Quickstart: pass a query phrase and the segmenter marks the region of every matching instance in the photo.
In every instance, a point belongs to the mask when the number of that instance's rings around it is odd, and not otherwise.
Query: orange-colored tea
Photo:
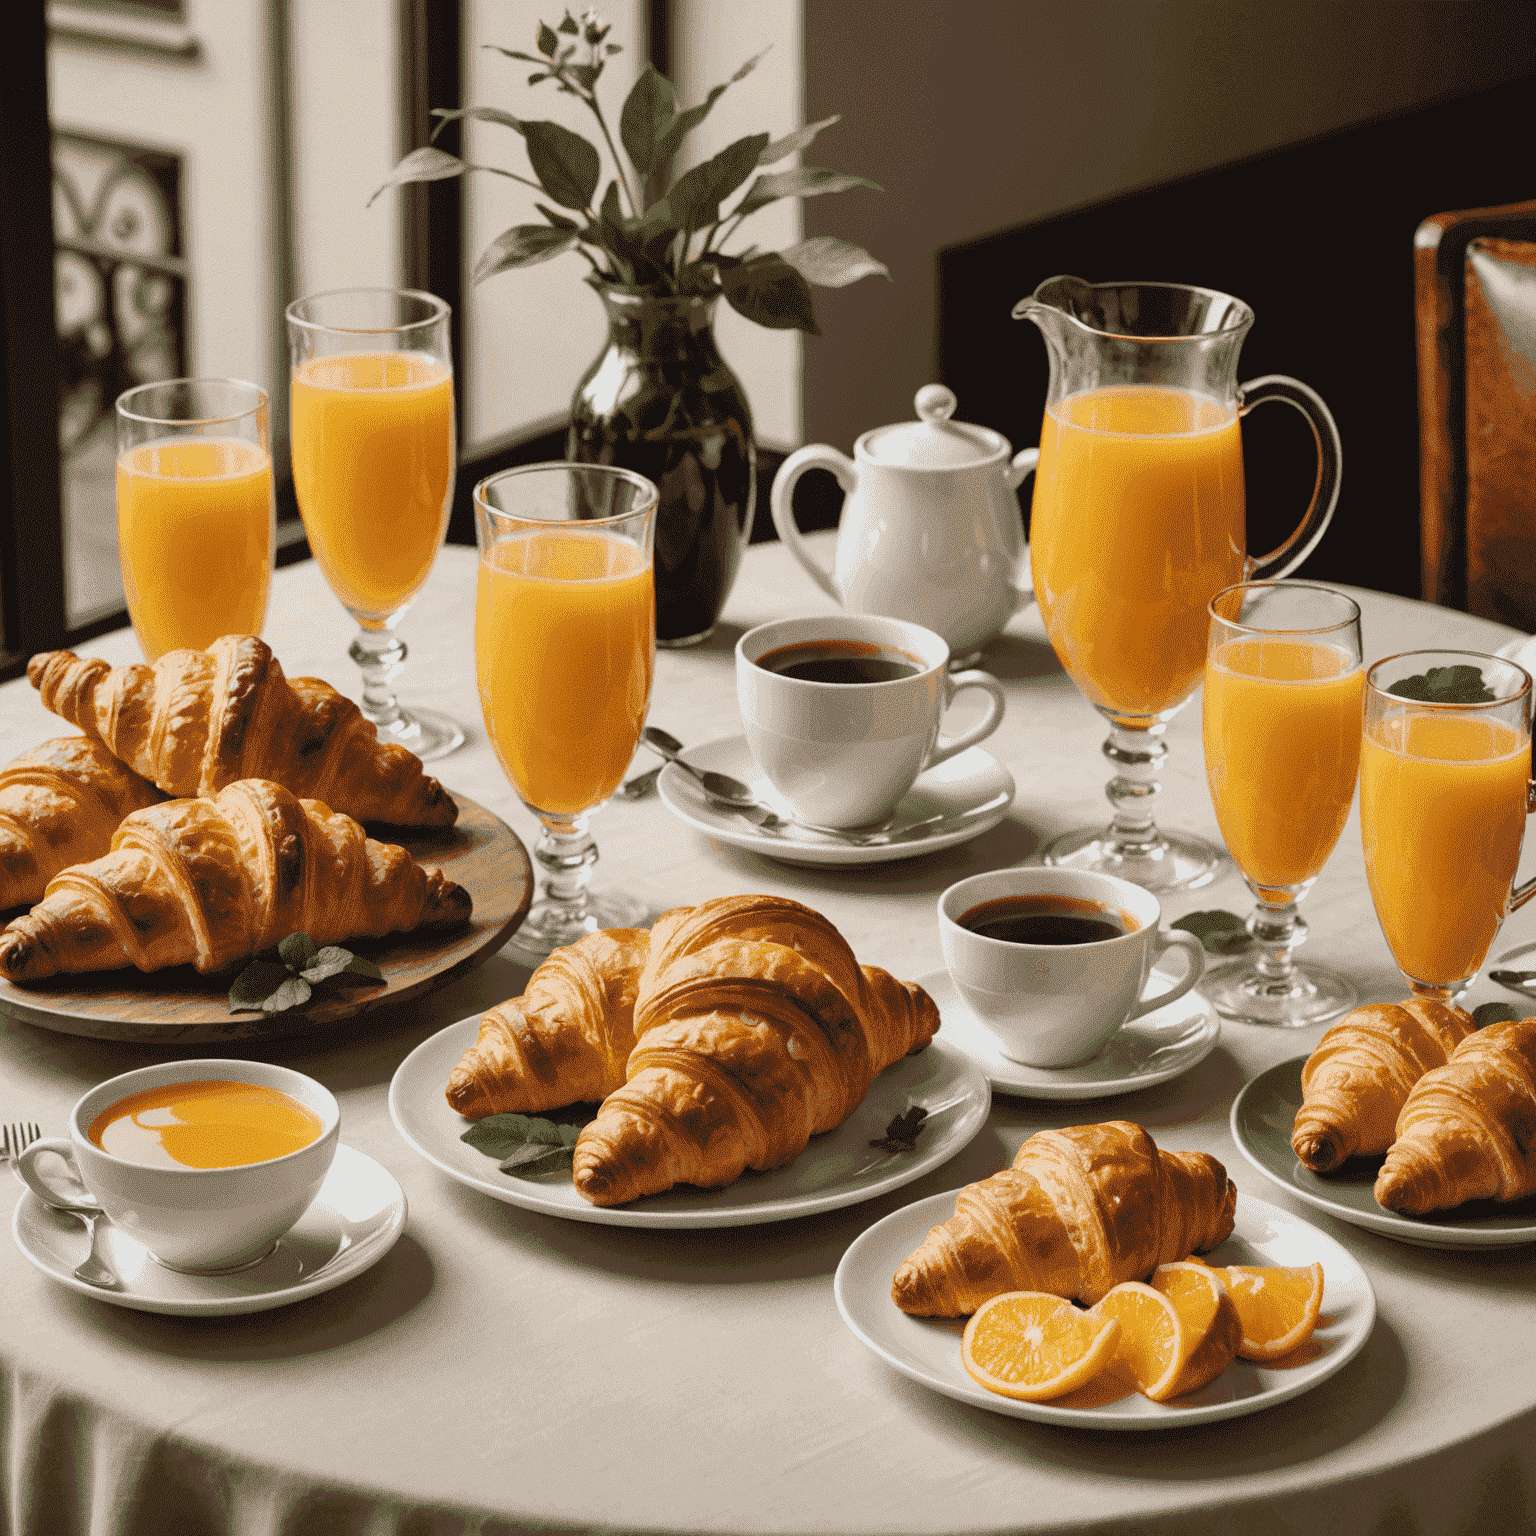
[[[1242,579],[1246,508],[1239,422],[1232,407],[1178,388],[1115,385],[1073,395],[1047,408],[1042,429],[1030,533],[1034,588],[1048,636],[1063,665],[1087,699],[1119,719],[1144,720],[1179,705],[1195,689],[1204,668],[1209,622],[1207,605],[1217,591]]]
[[[1236,638],[1218,646],[1207,664],[1202,701],[1207,778],[1219,825],[1239,870],[1251,881],[1268,888],[1296,887],[1318,875],[1342,832],[1352,802],[1359,763],[1364,673],[1355,658],[1335,646],[1274,637]]]
[[[1473,976],[1485,958],[1504,919],[1518,866],[1525,823],[1531,745],[1523,733],[1503,721],[1474,715],[1406,712],[1372,722],[1363,739],[1361,761],[1361,826],[1366,870],[1378,920],[1398,965],[1410,979],[1435,985],[1452,985]]]
[[[192,1168],[222,1168],[267,1161],[302,1149],[320,1137],[323,1127],[320,1117],[292,1096],[275,1089],[237,1081],[199,1080],[169,1084],[123,1098],[96,1117],[88,1128],[89,1139],[107,1153],[141,1165]]]

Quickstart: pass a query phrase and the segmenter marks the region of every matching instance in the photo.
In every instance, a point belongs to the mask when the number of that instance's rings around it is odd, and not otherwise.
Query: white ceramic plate
[[[917,980],[940,1009],[945,1037],[974,1058],[995,1091],[1040,1100],[1084,1101],[1137,1091],[1169,1080],[1191,1069],[1211,1051],[1220,1036],[1220,1023],[1210,1005],[1195,991],[1122,1027],[1095,1059],[1072,1067],[1053,1069],[1031,1067],[1008,1059],[967,1006],[945,969],[925,974]],[[1172,990],[1176,977],[1154,969],[1150,983],[1153,992]]]
[[[859,847],[799,826],[785,831],[766,832],[743,817],[714,808],[695,779],[670,762],[657,780],[661,799],[678,819],[713,838],[767,856],[796,864],[845,866],[886,862],[915,857],[965,842],[998,823],[1011,805],[1016,791],[1011,772],[983,749],[975,746],[919,776],[881,830],[900,835],[906,828],[914,831],[894,842]],[[793,813],[758,768],[742,735],[688,748],[687,759],[700,768],[728,774],[747,783],[759,801],[788,819]],[[919,833],[915,824],[932,822]]]
[[[388,1252],[403,1230],[407,1212],[405,1194],[393,1176],[372,1158],[342,1143],[316,1200],[264,1261],[239,1273],[222,1276],[192,1276],[161,1268],[132,1236],[114,1226],[105,1231],[104,1253],[122,1281],[122,1289],[110,1290],[78,1280],[72,1271],[86,1259],[90,1245],[83,1225],[73,1217],[51,1210],[27,1190],[15,1207],[12,1236],[25,1257],[48,1277],[83,1295],[129,1309],[175,1315],[222,1316],[269,1310],[327,1291],[365,1272]]]
[[[875,1224],[849,1247],[837,1269],[833,1289],[842,1318],[859,1340],[903,1374],[947,1396],[1003,1415],[1083,1428],[1110,1430],[1157,1430],[1177,1428],[1254,1413],[1304,1393],[1341,1370],[1366,1343],[1375,1318],[1375,1297],[1364,1270],[1342,1245],[1314,1227],[1269,1204],[1238,1194],[1234,1235],[1207,1256],[1212,1263],[1289,1266],[1322,1263],[1325,1284],[1320,1321],[1305,1361],[1278,1368],[1238,1359],[1206,1387],[1170,1403],[1156,1403],[1134,1391],[1097,1406],[1066,1406],[1065,1402],[1024,1403],[989,1392],[967,1375],[961,1360],[960,1320],[921,1319],[902,1313],[890,1297],[892,1279],[899,1265],[920,1245],[928,1230],[953,1214],[957,1190],[920,1200]],[[1072,1397],[1093,1393],[1092,1383]]]
[[[960,1049],[936,1038],[926,1050],[892,1065],[877,1077],[862,1105],[838,1128],[814,1139],[803,1153],[783,1168],[765,1173],[747,1173],[730,1186],[714,1191],[683,1187],[620,1207],[598,1207],[579,1197],[567,1173],[526,1178],[500,1173],[496,1161],[460,1140],[470,1122],[450,1108],[444,1095],[449,1074],[478,1034],[478,1015],[450,1026],[422,1043],[397,1069],[388,1099],[395,1125],[412,1148],[452,1178],[499,1200],[556,1217],[603,1224],[673,1229],[741,1226],[789,1219],[858,1203],[913,1181],[961,1151],[983,1126],[990,1106],[990,1091],[982,1073]],[[869,1146],[913,1102],[930,1111],[915,1152],[894,1154]]]
[[[1504,1206],[1485,1201],[1424,1217],[1401,1216],[1384,1208],[1374,1198],[1373,1185],[1382,1159],[1353,1159],[1337,1172],[1319,1176],[1303,1166],[1295,1156],[1289,1141],[1302,1099],[1300,1076],[1306,1058],[1299,1057],[1273,1067],[1247,1083],[1232,1105],[1230,1121],[1234,1141],[1251,1165],[1282,1188],[1313,1207],[1352,1224],[1416,1246],[1451,1249],[1503,1248],[1536,1242],[1536,1197]]]

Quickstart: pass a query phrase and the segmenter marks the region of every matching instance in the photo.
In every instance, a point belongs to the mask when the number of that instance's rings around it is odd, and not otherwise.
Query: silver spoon
[[[87,1259],[74,1270],[75,1277],[86,1283],[106,1289],[121,1289],[121,1280],[104,1257],[104,1232],[110,1223],[101,1208],[84,1201],[71,1200],[64,1202],[56,1196],[47,1202],[51,1209],[72,1215],[82,1222],[90,1236],[90,1251]]]
[[[654,726],[646,726],[641,732],[641,742],[678,766],[695,779],[710,797],[732,807],[757,808],[760,803],[750,787],[734,777],[709,770],[699,769],[682,757],[683,745],[668,733]]]
[[[1488,972],[1488,979],[1498,984],[1527,996],[1536,996],[1536,991],[1531,984],[1536,981],[1536,971],[1526,970],[1494,969]]]

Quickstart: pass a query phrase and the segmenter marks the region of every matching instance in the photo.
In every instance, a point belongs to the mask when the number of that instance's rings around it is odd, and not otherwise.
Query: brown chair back
[[[1536,201],[1506,206],[1439,214],[1421,223],[1415,238],[1420,443],[1422,596],[1528,630],[1536,629]]]

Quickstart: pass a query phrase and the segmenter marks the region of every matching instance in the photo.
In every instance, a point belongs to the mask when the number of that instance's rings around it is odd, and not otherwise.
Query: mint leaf
[[[543,1118],[508,1112],[486,1117],[472,1124],[461,1136],[461,1140],[487,1156],[502,1161],[518,1158],[521,1147],[532,1146],[568,1154],[579,1137],[581,1125],[557,1123]]]
[[[1246,928],[1246,920],[1234,913],[1217,909],[1191,913],[1171,923],[1169,927],[1193,933],[1199,938],[1207,952],[1219,955],[1237,955],[1251,948],[1252,942]]]
[[[1509,1004],[1499,1001],[1482,1004],[1474,1010],[1472,1016],[1475,1028],[1480,1029],[1495,1023],[1518,1020],[1523,1016]]]
[[[301,970],[315,961],[319,951],[307,934],[300,932],[296,932],[285,939],[278,945],[278,953],[285,965],[296,970]]]
[[[386,979],[377,963],[333,944],[317,949],[309,936],[301,932],[290,935],[277,948],[282,961],[254,960],[238,975],[228,994],[229,1011],[259,1009],[268,1013],[286,1011],[309,1002],[313,987],[341,975],[355,976],[379,983]]]
[[[532,1143],[523,1143],[497,1165],[500,1172],[525,1176],[568,1170],[572,1167],[572,1149],[561,1146],[553,1147]]]
[[[244,968],[231,986],[228,997],[228,1007],[231,1012],[236,1011],[260,1009],[265,1002],[290,975],[287,966],[276,962],[255,960]]]
[[[348,960],[345,967],[345,974],[358,976],[381,982],[385,979],[382,970],[376,962],[364,956],[352,955]]]
[[[911,1152],[915,1150],[917,1138],[922,1131],[929,1112],[919,1105],[910,1105],[904,1113],[894,1118],[888,1125],[882,1138],[872,1139],[868,1145],[893,1153]]]
[[[289,976],[279,984],[275,991],[260,1005],[264,1013],[284,1012],[307,1003],[312,995],[310,984],[301,977]]]
[[[1402,679],[1387,690],[1390,694],[1417,701],[1439,703],[1485,703],[1495,701],[1496,695],[1485,683],[1480,669],[1467,663],[1430,669],[1425,672]]]

